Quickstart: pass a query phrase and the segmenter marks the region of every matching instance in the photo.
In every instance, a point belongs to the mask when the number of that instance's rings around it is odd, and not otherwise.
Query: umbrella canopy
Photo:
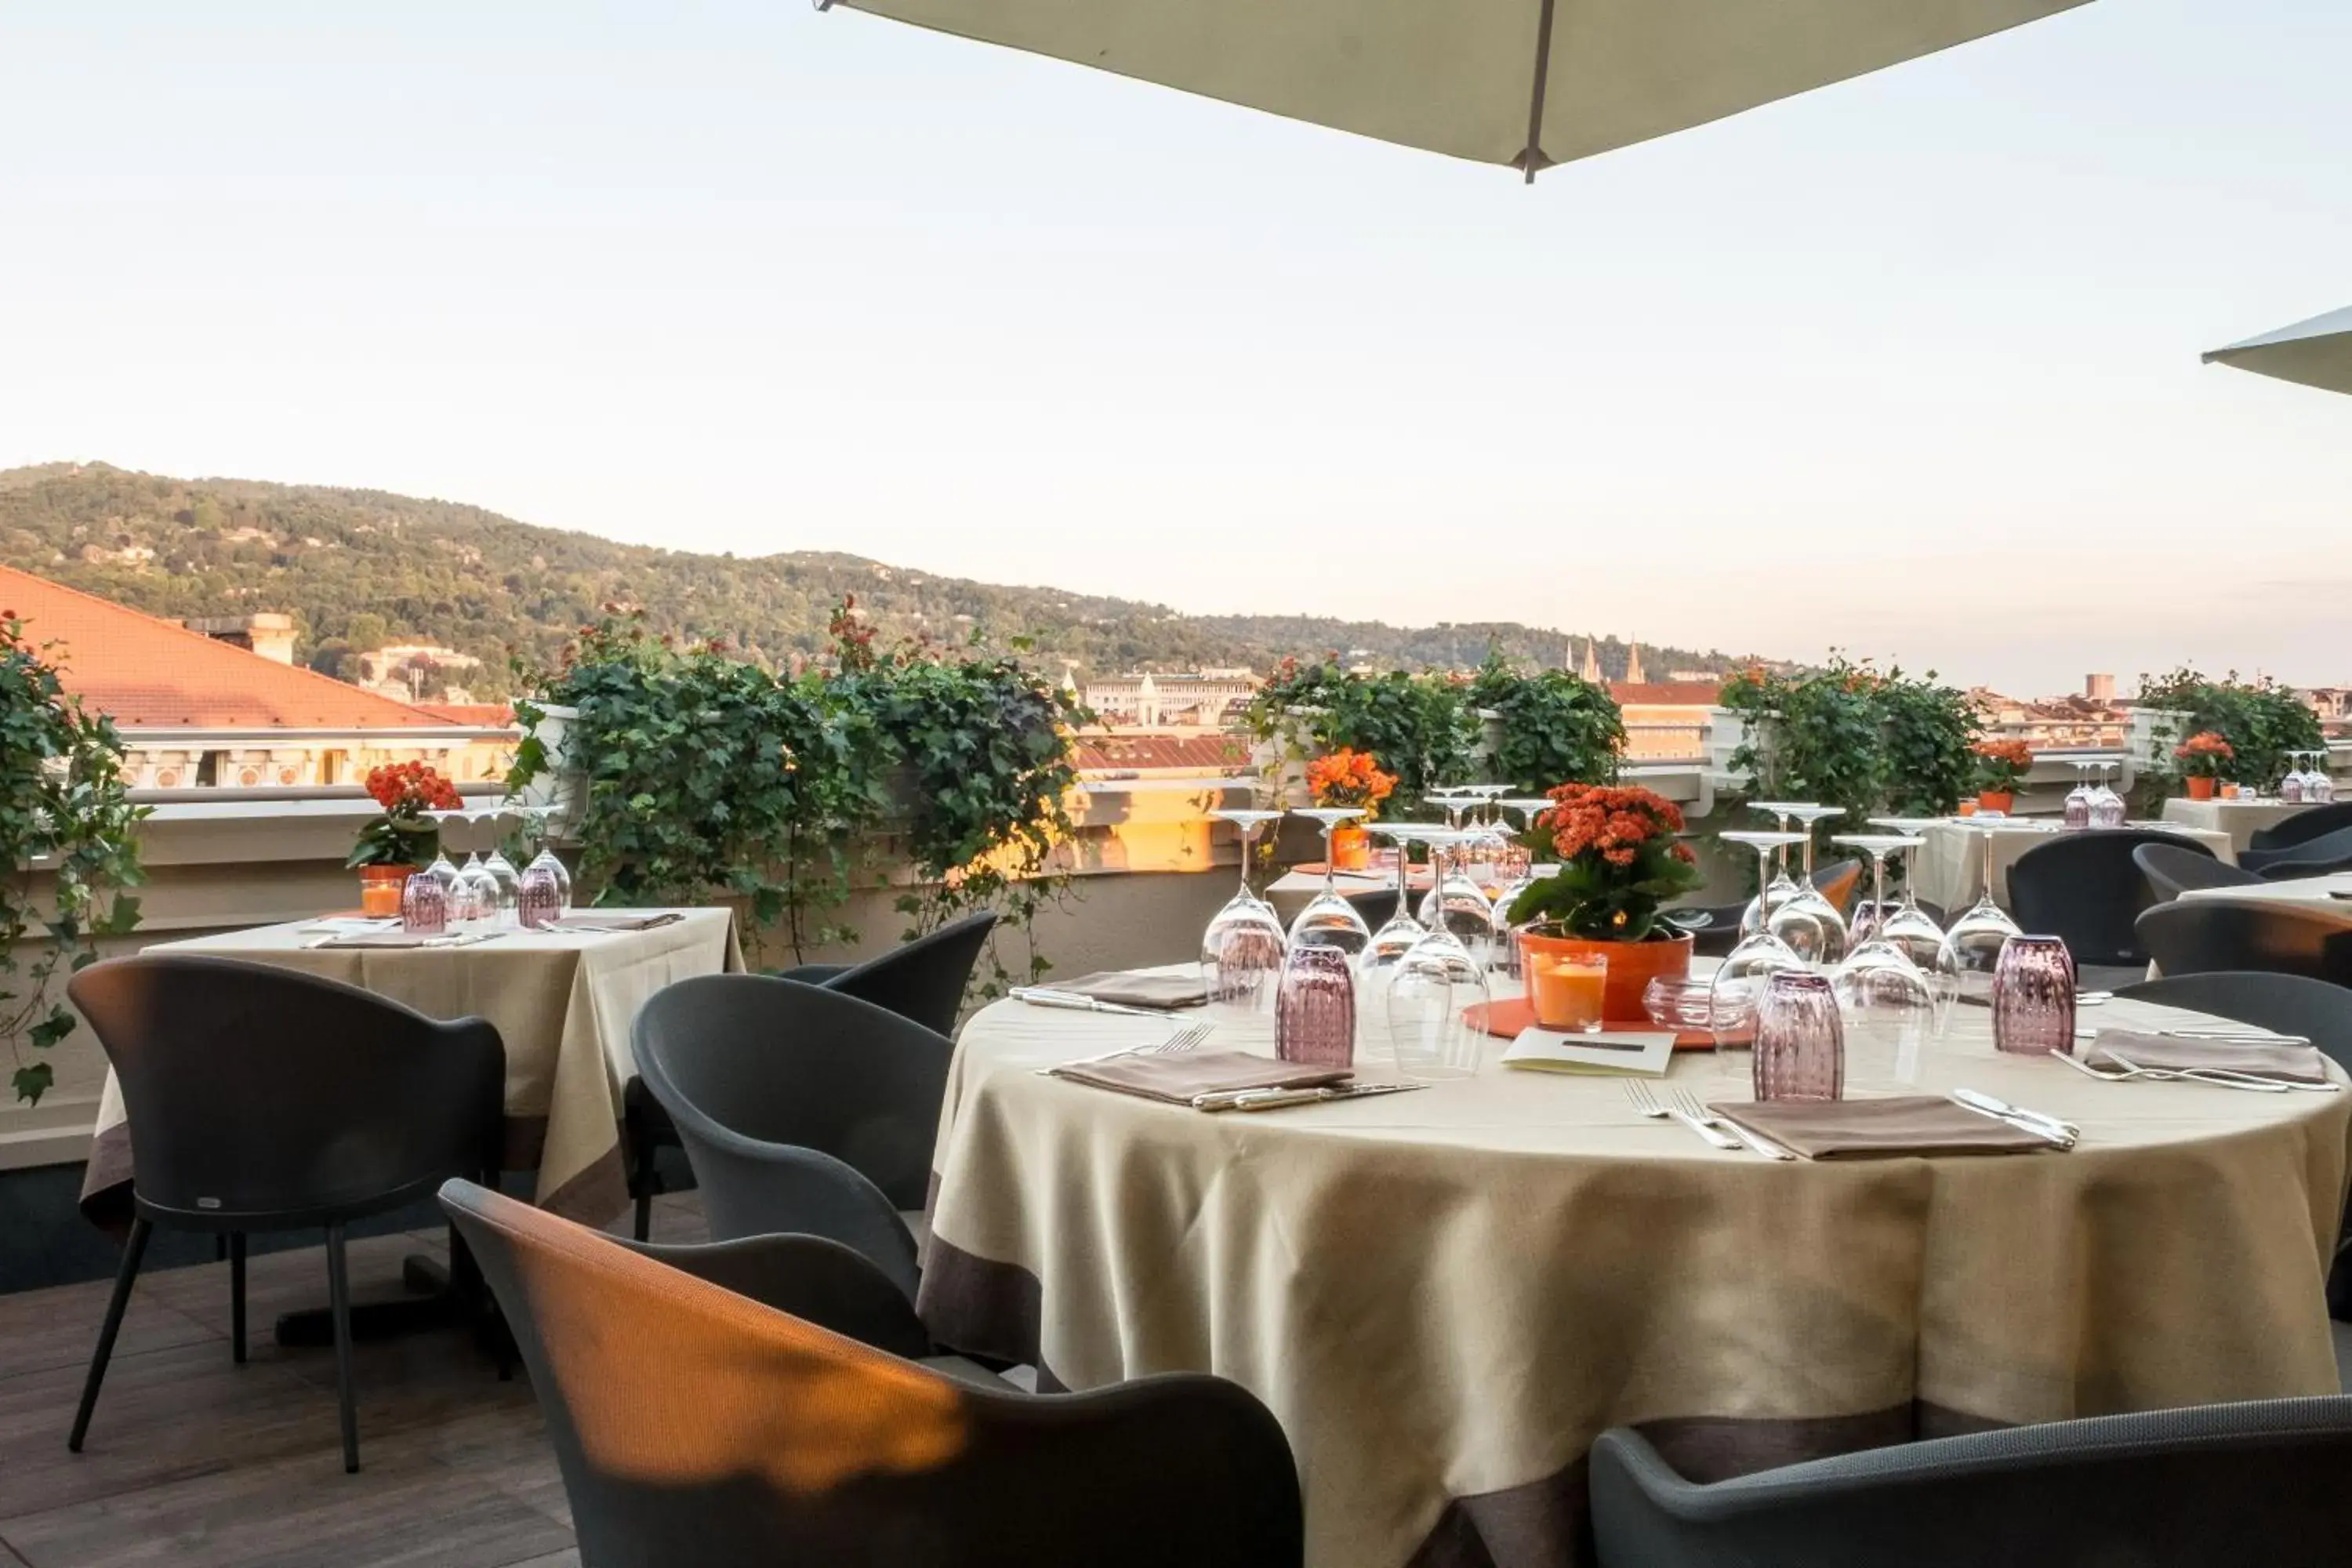
[[[2203,353],[2204,363],[2218,363],[2292,382],[2352,395],[2352,306]]]
[[[1688,128],[2069,9],[2087,0],[836,0],[842,6],[1067,60],[1392,142],[1535,171]]]

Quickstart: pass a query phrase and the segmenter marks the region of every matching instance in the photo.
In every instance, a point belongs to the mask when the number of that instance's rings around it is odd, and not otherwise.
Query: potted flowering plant
[[[1978,742],[1971,750],[1976,757],[1979,789],[1977,804],[1979,811],[2007,814],[2013,807],[2015,791],[2034,764],[2032,747],[2022,739],[1991,739]]]
[[[1556,856],[1560,870],[1531,884],[1513,900],[1507,917],[1517,927],[1528,971],[1567,958],[1602,956],[1608,961],[1602,1016],[1611,1020],[1643,1018],[1643,992],[1654,977],[1687,975],[1694,939],[1658,919],[1665,901],[1695,888],[1703,879],[1691,847],[1675,838],[1685,824],[1677,805],[1645,788],[1567,784],[1548,792],[1553,805],[1538,815],[1525,841],[1535,854]]]
[[[2189,799],[2210,800],[2215,793],[2218,781],[2233,768],[2235,750],[2218,731],[2205,731],[2191,736],[2176,748],[2173,753],[2186,777]]]
[[[412,762],[377,766],[369,773],[365,787],[383,810],[362,826],[346,866],[361,871],[362,912],[373,915],[397,914],[406,878],[419,867],[431,862],[439,853],[439,827],[424,814],[432,809],[457,809],[463,805],[455,785],[429,765]]]
[[[1362,823],[1376,818],[1380,804],[1392,794],[1398,782],[1396,776],[1380,770],[1376,755],[1347,747],[1312,761],[1307,768],[1306,784],[1315,805],[1328,807],[1358,807],[1365,811],[1364,818],[1335,827],[1330,837],[1333,866],[1339,869],[1363,869],[1370,864],[1369,835]]]

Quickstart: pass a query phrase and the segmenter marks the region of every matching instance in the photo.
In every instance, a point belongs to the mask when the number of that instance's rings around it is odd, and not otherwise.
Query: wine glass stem
[[[1886,851],[1883,848],[1873,850],[1874,892],[1874,900],[1876,922],[1882,927],[1886,918],[1884,912],[1885,901],[1884,885]]]
[[[1321,824],[1326,875],[1324,897],[1336,897],[1336,868],[1333,838],[1337,823],[1326,818]]]
[[[1411,913],[1410,880],[1410,841],[1401,837],[1395,840],[1398,866],[1397,871],[1398,910],[1400,916]]]
[[[1815,845],[1812,836],[1813,823],[1808,822],[1803,825],[1806,835],[1804,846],[1804,871],[1809,883],[1815,871]]]
[[[1254,897],[1250,876],[1252,847],[1255,841],[1256,825],[1248,823],[1238,824],[1241,851],[1240,859],[1240,897],[1246,900]]]
[[[1991,830],[1985,830],[1983,834],[1984,846],[1982,901],[1989,903],[1997,902],[1994,896],[1994,839],[1996,836]]]

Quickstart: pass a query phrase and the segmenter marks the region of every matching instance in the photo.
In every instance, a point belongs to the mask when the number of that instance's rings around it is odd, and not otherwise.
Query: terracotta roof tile
[[[54,642],[64,686],[125,728],[373,730],[446,726],[450,721],[309,670],[285,666],[185,627],[14,569],[0,566],[0,610],[12,611],[26,623],[26,637],[36,644]]]
[[[511,726],[515,721],[512,707],[504,703],[478,703],[457,704],[436,701],[415,704],[420,710],[447,724],[481,728]]]
[[[1242,767],[1248,763],[1248,745],[1235,737],[1222,735],[1179,736],[1157,734],[1079,735],[1075,743],[1075,763],[1082,773],[1183,769],[1214,773]]]
[[[1663,706],[1715,706],[1720,699],[1721,682],[1685,681],[1638,683],[1614,682],[1610,685],[1611,695],[1621,705],[1632,704]]]

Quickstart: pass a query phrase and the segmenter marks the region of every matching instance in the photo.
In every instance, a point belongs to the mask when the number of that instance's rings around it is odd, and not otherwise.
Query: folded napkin
[[[686,917],[677,910],[642,911],[573,911],[537,929],[568,932],[639,931],[678,922]]]
[[[2099,1030],[2084,1057],[2086,1065],[2121,1067],[2120,1058],[2137,1067],[2175,1070],[2219,1068],[2288,1080],[2316,1083],[2327,1080],[2324,1057],[2315,1047],[2305,1044],[2187,1038],[2109,1026]]]
[[[477,932],[434,934],[430,935],[394,931],[348,934],[310,943],[311,948],[329,950],[380,949],[387,950],[459,947],[493,940],[501,932]]]
[[[1051,1069],[1055,1076],[1095,1086],[1172,1103],[1187,1104],[1198,1095],[1231,1090],[1318,1087],[1344,1082],[1352,1078],[1352,1068],[1315,1067],[1277,1061],[1236,1051],[1205,1051],[1168,1054],[1131,1054],[1098,1060],[1069,1063]]]
[[[1830,1101],[1785,1100],[1711,1104],[1711,1111],[1812,1159],[1932,1154],[1995,1154],[2054,1149],[2045,1138],[1933,1096],[1901,1097]]]
[[[1115,1005],[1159,1009],[1176,1009],[1205,1005],[1208,1000],[1207,984],[1202,976],[1113,971],[1095,973],[1070,982],[1049,984],[1049,988]]]

